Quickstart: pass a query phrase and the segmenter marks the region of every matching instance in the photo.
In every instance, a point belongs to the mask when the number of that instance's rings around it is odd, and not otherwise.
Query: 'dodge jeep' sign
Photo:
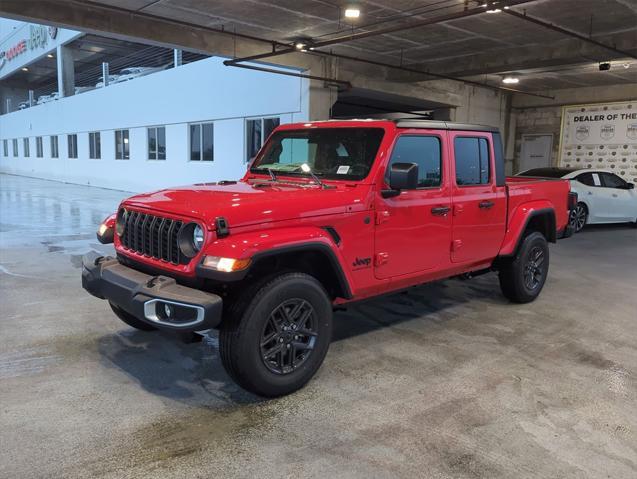
[[[54,39],[57,35],[57,27],[47,27],[40,25],[29,25],[29,34],[28,38],[22,39],[15,43],[5,50],[0,51],[0,70],[8,62],[14,59],[20,55],[28,51],[46,47],[50,38]]]

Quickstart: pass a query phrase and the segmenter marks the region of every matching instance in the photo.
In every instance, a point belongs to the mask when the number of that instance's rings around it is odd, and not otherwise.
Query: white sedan
[[[571,215],[571,224],[574,228],[575,232],[579,232],[586,224],[631,223],[635,226],[637,225],[637,192],[634,188],[634,184],[627,182],[619,176],[608,170],[587,169],[549,168],[538,168],[521,172],[516,176],[570,179],[571,191],[578,193],[578,203]]]

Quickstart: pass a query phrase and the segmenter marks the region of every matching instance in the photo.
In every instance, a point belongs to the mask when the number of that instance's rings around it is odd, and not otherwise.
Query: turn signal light
[[[244,269],[248,267],[251,261],[250,259],[237,259],[220,257],[212,256],[206,256],[203,261],[202,266],[208,268],[218,271],[225,272],[230,272],[239,271]]]
[[[97,234],[97,238],[102,244],[106,244],[113,243],[113,230],[115,222],[115,215],[111,215],[102,222],[98,228]]]

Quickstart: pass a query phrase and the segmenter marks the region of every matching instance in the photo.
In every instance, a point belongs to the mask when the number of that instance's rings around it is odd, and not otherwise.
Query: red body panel
[[[568,222],[567,199],[570,188],[569,181],[513,180],[505,186],[496,186],[492,132],[463,132],[446,130],[402,129],[391,121],[331,121],[281,126],[279,130],[306,128],[365,127],[384,128],[385,134],[368,177],[360,181],[324,181],[333,188],[323,189],[307,178],[279,176],[275,184],[269,177],[247,173],[238,183],[220,184],[201,184],[138,195],[124,201],[121,206],[129,209],[152,212],[156,215],[199,223],[207,231],[204,247],[188,264],[176,265],[135,253],[124,248],[116,234],[114,242],[118,253],[175,275],[195,277],[195,267],[205,255],[244,259],[261,252],[287,246],[316,242],[329,246],[339,263],[355,300],[418,284],[489,267],[498,256],[512,253],[531,213],[545,209],[554,210],[557,230],[564,228]],[[407,133],[414,135],[437,135],[442,141],[442,184],[438,187],[403,191],[393,198],[383,198],[381,191],[388,188],[385,182],[385,172],[396,137]],[[489,141],[491,173],[489,185],[456,186],[453,140],[456,136],[483,137]],[[231,234],[222,238],[217,237],[214,224],[217,217],[224,217],[228,222]],[[449,214],[433,216],[430,209],[441,206],[450,207]],[[324,228],[328,226],[335,229],[340,237],[338,244]],[[493,203],[491,207],[479,207],[485,201]]]

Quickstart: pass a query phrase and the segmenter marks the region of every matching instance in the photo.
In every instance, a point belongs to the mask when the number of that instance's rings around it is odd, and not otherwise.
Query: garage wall
[[[0,139],[9,139],[9,156],[5,158],[0,147],[0,168],[2,172],[131,191],[142,191],[178,184],[239,178],[245,173],[245,118],[279,116],[282,123],[308,120],[308,81],[303,79],[223,66],[221,58],[211,58],[169,70],[0,116]],[[214,162],[189,161],[189,122],[214,122]],[[161,161],[147,160],[147,126],[166,125],[167,160]],[[115,160],[115,129],[130,129],[130,160]],[[101,132],[101,159],[89,159],[88,132]],[[66,134],[78,134],[78,159],[68,159]],[[50,135],[58,135],[60,159],[50,158]],[[44,158],[35,158],[37,136],[43,136]],[[30,157],[24,157],[22,140],[25,136],[30,139]],[[10,144],[12,138],[18,138],[19,157],[13,157]]]
[[[624,85],[579,88],[546,92],[548,96],[555,96],[554,100],[517,95],[513,95],[512,112],[512,118],[511,122],[515,131],[514,135],[513,170],[516,174],[519,170],[519,164],[522,146],[522,136],[528,134],[553,134],[553,144],[551,158],[553,165],[557,165],[559,154],[559,142],[560,138],[562,106],[580,104],[601,103],[633,100],[637,99],[637,85]]]

